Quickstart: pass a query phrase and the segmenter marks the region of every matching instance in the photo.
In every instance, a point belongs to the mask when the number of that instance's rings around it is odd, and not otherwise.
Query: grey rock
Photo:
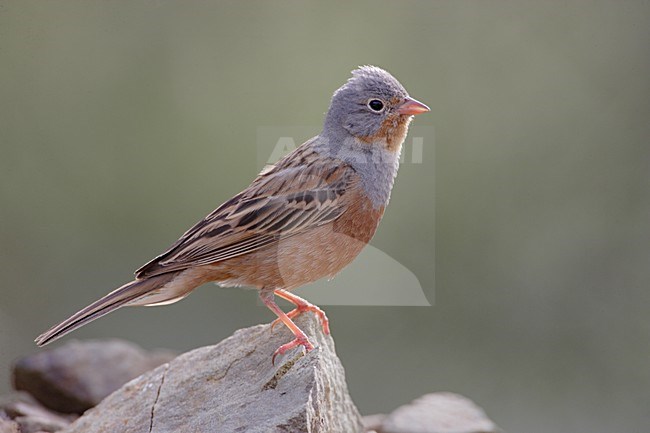
[[[18,424],[11,420],[9,416],[2,410],[0,410],[0,433],[20,433]]]
[[[81,417],[66,429],[65,433],[91,433],[110,432],[133,433],[219,432],[266,433],[270,432],[351,433],[363,431],[360,415],[349,397],[343,368],[335,353],[332,337],[323,335],[319,323],[312,314],[305,314],[296,321],[317,347],[307,355],[302,355],[301,349],[296,349],[277,359],[274,367],[271,362],[271,357],[276,348],[292,339],[291,333],[281,326],[272,332],[269,325],[260,325],[238,331],[232,336],[214,346],[200,348],[184,354],[130,382]]]
[[[375,414],[373,415],[367,415],[362,417],[362,421],[364,426],[364,432],[371,433],[377,432],[381,427],[382,422],[386,419],[386,414]]]
[[[92,341],[79,342],[74,340],[55,349],[43,351],[23,358],[14,365],[13,378],[15,389],[27,391],[48,408],[65,413],[81,413],[97,404],[104,398],[132,379],[172,359],[176,355],[169,351],[146,351],[132,343],[120,340]]]
[[[19,427],[17,423],[4,417],[0,417],[0,433],[21,433],[19,429]]]
[[[23,415],[26,413],[20,408],[26,406],[41,406],[32,396],[25,392],[19,391],[6,395],[0,396],[0,419],[9,419]]]
[[[502,431],[486,416],[483,410],[470,400],[460,395],[451,393],[431,393],[423,396],[404,406],[397,409],[386,417],[381,424],[378,433],[498,433]]]
[[[68,426],[70,422],[64,422],[48,417],[34,417],[30,416],[28,417],[18,417],[13,420],[19,425],[19,431],[22,433],[36,433],[45,432],[50,433],[57,432]]]
[[[23,392],[17,392],[0,398],[0,413],[4,415],[4,420],[11,419],[18,428],[21,433],[52,432],[58,431],[68,426],[77,416],[66,415],[53,412],[44,407],[28,394]]]

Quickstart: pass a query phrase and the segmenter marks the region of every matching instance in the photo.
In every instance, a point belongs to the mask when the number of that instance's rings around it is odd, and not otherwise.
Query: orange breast
[[[209,280],[216,281],[223,285],[248,286],[273,289],[277,288],[292,289],[325,277],[333,277],[356,257],[373,236],[383,214],[384,208],[374,208],[369,200],[356,193],[350,193],[344,205],[347,209],[340,218],[334,222],[280,241],[276,244],[259,250],[253,253],[205,266],[210,276]]]

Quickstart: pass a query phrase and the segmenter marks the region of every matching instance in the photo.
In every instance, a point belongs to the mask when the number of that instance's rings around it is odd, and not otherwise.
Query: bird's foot
[[[294,340],[279,347],[274,353],[272,357],[272,364],[275,365],[275,359],[277,355],[283,355],[288,351],[298,346],[303,346],[307,353],[314,349],[314,347],[309,340],[305,337],[301,336],[297,336]]]
[[[323,331],[326,335],[330,334],[329,324],[329,320],[326,315],[324,311],[317,306],[312,304],[305,305],[300,305],[286,314],[288,318],[293,319],[308,311],[314,312],[318,317],[323,329]],[[271,327],[272,331],[276,326],[277,325],[283,322],[279,319],[277,319],[272,322]]]
[[[323,331],[326,335],[330,335],[329,321],[324,311],[317,306],[298,296],[284,290],[275,290],[274,293],[280,297],[294,304],[297,307],[286,314],[289,319],[293,319],[308,311],[314,312],[318,317],[322,325]],[[273,329],[282,320],[276,319],[272,324],[271,329]]]
[[[305,312],[311,311],[316,314],[320,321],[323,329],[323,331],[326,335],[330,334],[329,324],[329,320],[323,310],[317,306],[313,304],[307,302],[307,303],[299,305],[293,310],[288,313],[288,317],[293,318],[297,317]]]

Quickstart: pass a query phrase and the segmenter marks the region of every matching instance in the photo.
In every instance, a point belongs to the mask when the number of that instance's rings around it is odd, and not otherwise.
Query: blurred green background
[[[384,221],[372,244],[417,273],[435,307],[327,307],[338,351],[347,370],[351,392],[362,413],[386,412],[428,391],[455,391],[473,398],[507,432],[646,432],[650,423],[650,8],[648,1],[507,2],[503,1],[385,2],[208,2],[0,1],[0,271],[0,392],[9,391],[8,367],[14,358],[36,351],[32,341],[36,334],[130,278],[132,271],[172,243],[186,228],[249,183],[259,169],[256,131],[263,126],[313,125],[316,134],[331,94],[358,64],[378,64],[395,74],[415,97],[431,105],[431,113],[418,117],[415,124],[435,128],[435,157],[425,148],[423,165],[404,165]],[[123,337],[146,346],[185,350],[217,342],[238,328],[272,320],[251,291],[209,287],[172,306],[147,309],[123,309],[78,331],[76,338]]]

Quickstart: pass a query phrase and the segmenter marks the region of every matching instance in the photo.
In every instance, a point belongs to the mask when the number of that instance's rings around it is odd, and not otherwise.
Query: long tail
[[[139,280],[139,278],[126,284],[118,288],[105,296],[79,311],[64,321],[54,326],[35,339],[38,346],[43,346],[86,324],[130,303],[134,303],[145,295],[155,293],[156,289],[161,289],[177,275],[177,273],[169,273],[154,276]]]

